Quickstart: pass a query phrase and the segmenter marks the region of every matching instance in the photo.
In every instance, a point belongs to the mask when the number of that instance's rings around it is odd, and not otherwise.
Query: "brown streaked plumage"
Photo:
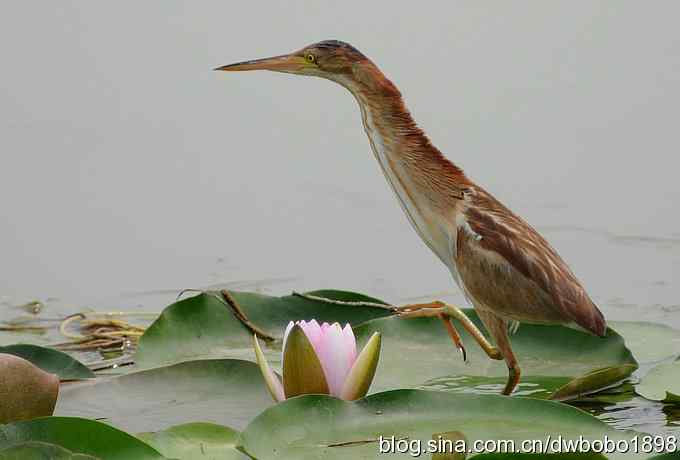
[[[267,70],[326,78],[346,87],[356,99],[361,110],[363,124],[373,152],[407,216],[419,235],[450,270],[459,286],[473,305],[496,344],[496,348],[490,345],[457,308],[439,303],[405,307],[404,316],[424,316],[445,310],[460,321],[492,359],[505,359],[509,369],[509,379],[503,393],[510,394],[518,382],[520,370],[509,341],[508,328],[510,321],[555,324],[575,324],[599,336],[604,336],[606,329],[605,319],[567,265],[541,235],[482,188],[470,180],[461,169],[445,158],[413,120],[396,86],[384,76],[375,64],[352,46],[334,39],[317,43],[290,54],[229,65],[217,68],[224,71]],[[454,329],[449,332],[456,343],[461,346]]]

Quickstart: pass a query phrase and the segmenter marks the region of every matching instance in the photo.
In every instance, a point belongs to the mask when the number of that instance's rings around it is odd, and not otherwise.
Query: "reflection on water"
[[[445,376],[432,379],[417,388],[428,390],[448,391],[458,393],[499,394],[504,389],[507,379],[503,377],[452,376]],[[518,385],[516,390],[513,394],[517,396],[531,396],[541,398],[547,398],[552,392],[549,388],[556,388],[566,383],[570,379],[562,378],[543,378],[541,383],[531,381],[531,379],[525,378]]]
[[[638,396],[631,395],[630,399],[616,403],[576,402],[573,405],[589,412],[609,424],[620,429],[630,429],[647,433],[665,435],[672,434],[677,435],[680,427],[680,413],[677,406],[670,405],[648,400]]]
[[[668,404],[663,406],[663,411],[666,415],[666,419],[667,423],[666,425],[669,429],[669,431],[677,433],[680,431],[680,407],[676,404]]]

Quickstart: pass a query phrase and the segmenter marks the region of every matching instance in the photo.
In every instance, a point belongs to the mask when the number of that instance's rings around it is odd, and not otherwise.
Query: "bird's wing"
[[[604,335],[606,327],[605,319],[567,265],[545,239],[527,223],[508,209],[485,190],[476,186],[463,213],[468,232],[473,232],[474,237],[467,239],[469,245],[477,245],[487,251],[495,253],[527,279],[532,281],[549,296],[553,304],[569,318],[582,327],[600,336]],[[459,232],[467,231],[462,228]]]

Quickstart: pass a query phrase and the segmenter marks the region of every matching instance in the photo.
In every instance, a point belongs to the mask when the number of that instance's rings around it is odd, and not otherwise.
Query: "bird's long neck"
[[[416,124],[405,105],[398,89],[376,68],[369,68],[366,75],[360,75],[350,89],[360,105],[364,128],[369,139],[372,150],[406,214],[416,230],[430,248],[443,260],[447,262],[451,260],[448,253],[450,232],[448,227],[455,218],[454,214],[460,200],[458,191],[469,183],[463,171],[443,156],[439,150],[433,146],[425,134]]]

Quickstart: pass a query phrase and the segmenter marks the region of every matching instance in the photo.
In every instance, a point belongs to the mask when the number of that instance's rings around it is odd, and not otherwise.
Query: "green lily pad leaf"
[[[157,431],[173,425],[200,420],[239,428],[243,427],[256,415],[265,408],[273,404],[259,369],[254,362],[227,359],[190,361],[169,366],[134,372],[99,382],[83,383],[63,389],[54,412],[58,415],[78,416],[92,418],[103,418],[113,425],[130,432]]]
[[[556,390],[550,397],[550,399],[557,400],[565,400],[577,398],[584,396],[581,392],[585,390],[586,394],[592,393],[592,389],[602,389],[609,386],[613,383],[622,381],[633,373],[637,369],[637,365],[629,364],[628,365],[614,366],[609,367],[592,371],[582,376],[573,379],[566,384]]]
[[[504,363],[490,360],[466,333],[461,331],[472,364],[466,365],[461,361],[440,323],[434,319],[402,320],[389,316],[389,311],[376,307],[341,305],[294,296],[274,297],[248,293],[230,292],[232,296],[250,321],[263,330],[278,337],[290,320],[315,318],[320,321],[347,321],[355,325],[355,332],[365,340],[375,329],[385,334],[381,369],[377,373],[373,390],[409,387],[467,392],[473,382],[475,392],[501,392],[507,372]],[[607,338],[602,339],[574,329],[556,326],[523,325],[511,339],[523,370],[522,381],[516,394],[547,398],[561,388],[555,397],[568,399],[612,385],[631,374],[637,363],[619,335],[611,329]],[[196,358],[225,357],[255,360],[249,332],[227,305],[220,293],[205,293],[169,306],[141,339],[135,360],[141,368]],[[334,300],[382,303],[359,294],[340,291],[317,291],[309,294]],[[277,344],[264,350],[274,368],[280,363]],[[481,324],[473,310],[469,309],[466,314],[481,328]],[[590,373],[602,368],[609,368],[597,374]]]
[[[24,359],[14,355],[0,353],[0,424],[46,416],[53,413],[59,391],[59,380],[56,375],[46,372]]]
[[[220,292],[206,292],[191,298],[185,299],[168,306],[140,339],[135,361],[140,368],[146,368],[200,358],[239,358],[254,359],[251,340],[253,334],[238,319]],[[276,297],[244,292],[230,291],[231,295],[251,323],[274,337],[280,338],[289,321],[315,319],[319,321],[347,323],[355,325],[370,319],[387,316],[389,311],[380,307],[339,305],[317,300],[311,300],[295,295]],[[379,300],[360,294],[345,291],[323,290],[307,294],[341,301],[383,303]]]
[[[57,350],[30,344],[16,344],[3,347],[0,347],[0,353],[6,353],[21,357],[47,372],[58,375],[61,381],[72,380],[87,379],[94,378],[95,374],[79,361],[67,354]]]
[[[636,386],[635,391],[640,395],[651,400],[675,403],[680,403],[680,360],[667,363],[661,364],[653,368],[641,379],[640,383]]]
[[[435,446],[438,446],[435,451],[431,456],[431,460],[464,460],[468,454],[464,451],[458,451],[454,446],[458,443],[463,443],[464,446],[468,441],[463,433],[459,431],[449,431],[451,432],[434,433],[430,440],[436,442]]]
[[[100,460],[95,457],[84,454],[75,454],[69,450],[63,448],[59,446],[52,444],[40,442],[27,442],[19,444],[0,450],[0,460],[25,460],[30,459],[61,460]]]
[[[338,322],[342,324],[350,323],[353,327],[363,322],[371,319],[389,316],[391,312],[387,309],[374,306],[344,305],[339,305],[320,300],[313,300],[296,295],[277,297],[268,296],[254,293],[229,291],[242,308],[250,320],[274,336],[281,337],[288,322],[313,318],[320,322]],[[383,301],[355,292],[336,290],[319,290],[305,293],[304,295],[345,302],[365,302],[386,305]]]
[[[598,453],[584,452],[582,453],[563,453],[541,454],[517,453],[497,453],[481,454],[473,457],[478,460],[604,460],[608,457]]]
[[[655,363],[671,358],[675,357],[680,349],[680,331],[667,325],[645,322],[634,322],[618,321],[616,322],[610,322],[609,326],[614,329],[625,339],[626,345],[631,351],[640,364]]]
[[[390,317],[367,321],[355,329],[358,340],[365,341],[375,330],[383,333],[383,351],[372,389],[378,391],[400,387],[455,391],[466,391],[500,393],[508,376],[505,362],[489,359],[467,332],[461,330],[461,335],[468,354],[468,363],[464,363],[438,318],[403,319]],[[618,382],[630,375],[637,367],[637,363],[619,335],[609,328],[606,338],[595,337],[579,330],[558,326],[522,324],[511,340],[522,370],[522,378],[515,395],[539,397],[557,397],[562,400],[593,392]],[[473,310],[469,309],[465,313],[483,331],[483,326]]]
[[[141,433],[136,436],[143,440],[167,457],[182,460],[205,460],[209,459],[230,460],[245,460],[251,458],[236,449],[241,434],[237,431],[224,426],[207,423],[189,423],[172,427],[165,430],[153,433]]]
[[[397,390],[375,394],[354,402],[345,401],[322,395],[307,395],[287,400],[266,410],[251,422],[241,435],[243,450],[253,457],[263,459],[317,458],[332,459],[382,459],[389,452],[388,458],[431,458],[428,442],[434,433],[460,431],[471,447],[476,440],[510,440],[516,443],[515,451],[520,451],[522,441],[561,437],[576,440],[581,436],[590,439],[603,439],[605,435],[611,440],[628,439],[636,433],[615,430],[596,418],[576,408],[555,402],[530,398],[461,394],[415,390]]]
[[[595,393],[583,396],[571,403],[581,408],[588,407],[594,407],[598,405],[612,405],[624,403],[630,401],[636,397],[633,384],[629,381],[627,381],[620,385],[614,386]]]
[[[680,458],[680,450],[677,451],[658,455],[649,458],[648,460],[679,460]]]
[[[46,417],[4,425],[0,425],[0,445],[10,445],[24,443],[28,441],[53,444],[75,452],[109,460],[163,460],[163,456],[149,445],[131,435],[103,423],[81,418],[59,417]]]

